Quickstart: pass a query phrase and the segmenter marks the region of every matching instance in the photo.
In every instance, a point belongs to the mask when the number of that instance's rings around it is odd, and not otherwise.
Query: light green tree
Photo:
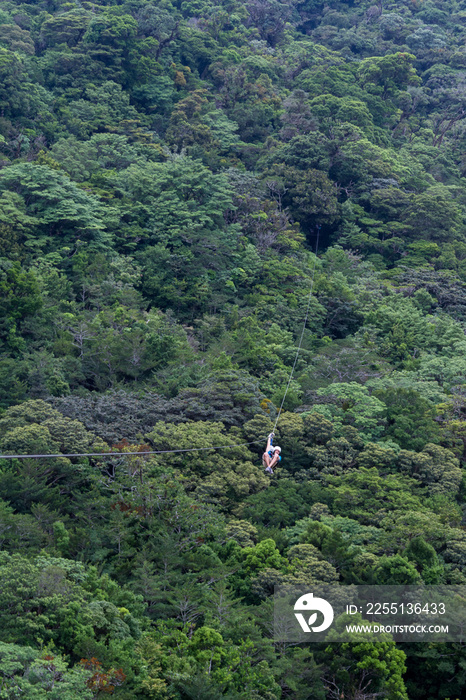
[[[335,622],[335,629],[330,630],[327,636],[327,641],[332,643],[322,652],[317,654],[317,660],[324,664],[324,684],[329,692],[335,693],[337,697],[358,697],[363,693],[371,695],[381,693],[389,700],[407,700],[408,697],[403,679],[406,668],[406,654],[396,647],[390,636],[386,634],[374,643],[373,634],[369,637],[363,633],[345,632],[345,627],[348,623],[352,625],[365,622],[360,615],[351,616],[341,615]],[[335,641],[335,635],[346,637],[347,641]]]

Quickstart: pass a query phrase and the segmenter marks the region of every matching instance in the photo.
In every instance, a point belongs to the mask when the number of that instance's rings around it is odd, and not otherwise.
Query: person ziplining
[[[275,433],[271,432],[268,437],[266,449],[262,457],[262,462],[266,473],[273,475],[274,473],[273,469],[281,460],[281,448],[278,446],[274,446],[273,443],[274,434]]]

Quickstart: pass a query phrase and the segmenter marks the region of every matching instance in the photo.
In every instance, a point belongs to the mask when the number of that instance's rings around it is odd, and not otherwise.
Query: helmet
[[[281,448],[278,446],[274,446],[273,449],[274,453],[275,452],[281,453]]]

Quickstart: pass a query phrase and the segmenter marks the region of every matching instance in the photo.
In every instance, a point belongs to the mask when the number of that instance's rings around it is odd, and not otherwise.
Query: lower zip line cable
[[[171,450],[160,450],[129,452],[109,452],[89,453],[47,454],[0,454],[0,459],[31,459],[54,458],[89,457],[100,457],[104,458],[113,456],[124,457],[134,456],[138,457],[150,455],[196,452],[241,447],[260,443],[264,440],[257,440],[245,443],[197,448],[183,448]]]
[[[316,246],[313,270],[311,280],[311,284],[305,317],[301,334],[295,357],[288,381],[275,422],[273,429],[273,432],[275,432],[283,407],[291,382],[301,349],[305,330],[307,325],[313,293],[315,275],[319,242],[320,226],[318,226],[317,233]]]
[[[261,443],[264,440],[256,440],[250,442],[217,446],[193,448],[183,448],[171,450],[156,450],[132,452],[108,452],[86,453],[50,454],[0,454],[0,459],[32,459],[65,458],[97,457],[106,458],[115,456],[122,457],[126,457],[135,456],[140,457],[153,455],[197,452],[226,449],[247,446]],[[309,315],[313,292],[319,242],[320,227],[318,227],[315,256],[310,290],[304,322],[294,361],[282,401],[278,411],[273,430],[273,433],[277,426],[290,385],[301,349],[304,335]]]

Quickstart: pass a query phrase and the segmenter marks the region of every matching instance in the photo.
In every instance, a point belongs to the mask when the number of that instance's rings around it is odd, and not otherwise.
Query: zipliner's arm
[[[267,442],[266,450],[265,450],[267,453],[272,449],[273,445],[274,432],[273,434],[273,432],[269,434]]]

